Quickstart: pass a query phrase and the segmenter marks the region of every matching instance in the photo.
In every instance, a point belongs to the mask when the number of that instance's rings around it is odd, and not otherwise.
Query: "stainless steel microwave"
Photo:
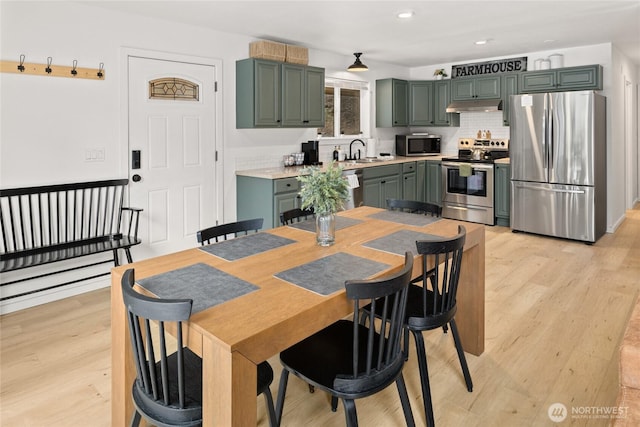
[[[411,134],[407,135],[396,135],[395,145],[396,151],[396,155],[401,156],[420,156],[440,154],[441,146],[441,137],[437,135],[418,135]]]

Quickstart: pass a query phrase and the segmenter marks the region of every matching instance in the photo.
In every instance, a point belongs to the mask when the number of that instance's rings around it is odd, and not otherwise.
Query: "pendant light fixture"
[[[367,71],[368,67],[360,61],[360,57],[363,53],[353,53],[356,58],[354,63],[348,67],[348,71],[352,71],[356,72]]]

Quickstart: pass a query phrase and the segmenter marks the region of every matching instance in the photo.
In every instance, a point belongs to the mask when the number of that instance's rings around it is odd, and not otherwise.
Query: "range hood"
[[[449,104],[446,109],[446,113],[474,112],[493,112],[502,110],[502,99],[482,99],[480,100],[474,100],[454,101]]]

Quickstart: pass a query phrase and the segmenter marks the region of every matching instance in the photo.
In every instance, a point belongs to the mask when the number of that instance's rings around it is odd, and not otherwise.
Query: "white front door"
[[[217,211],[216,178],[216,113],[215,66],[128,56],[128,153],[130,173],[129,196],[129,205],[145,209],[140,218],[139,234],[144,244],[135,249],[134,259],[138,260],[197,246],[196,235],[198,230],[215,224]],[[139,151],[139,165],[134,164],[134,151]]]

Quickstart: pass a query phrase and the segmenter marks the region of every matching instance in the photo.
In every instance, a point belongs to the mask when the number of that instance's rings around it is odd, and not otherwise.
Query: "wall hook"
[[[47,67],[45,69],[45,73],[46,71],[49,75],[52,71],[52,69],[50,68],[52,61],[52,57],[48,57],[47,60]]]
[[[104,74],[103,73],[104,67],[104,63],[101,62],[99,65],[99,69],[97,73],[97,76],[100,78],[102,78]]]
[[[78,73],[76,69],[77,67],[77,60],[73,60],[73,67],[71,71],[71,74],[74,76],[78,74],[76,73]]]
[[[22,54],[20,56],[20,62],[17,68],[20,72],[24,72],[25,70],[24,64],[25,56],[26,55]]]

